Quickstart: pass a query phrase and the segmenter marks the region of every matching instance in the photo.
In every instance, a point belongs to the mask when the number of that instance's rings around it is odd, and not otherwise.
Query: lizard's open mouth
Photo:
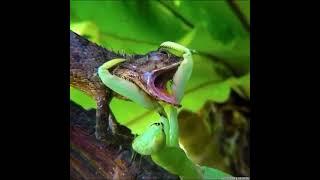
[[[178,62],[168,66],[152,71],[151,74],[146,75],[149,76],[147,83],[150,91],[149,91],[153,97],[155,97],[160,100],[173,105],[176,106],[180,107],[180,105],[178,101],[177,103],[176,97],[172,94],[171,87],[168,87],[169,83],[173,80],[173,77],[181,62]]]

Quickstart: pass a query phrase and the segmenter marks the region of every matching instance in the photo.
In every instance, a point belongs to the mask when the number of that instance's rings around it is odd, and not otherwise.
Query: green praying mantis
[[[199,166],[193,163],[179,146],[179,132],[177,114],[178,108],[170,104],[163,104],[151,97],[143,91],[135,84],[125,79],[119,77],[110,73],[109,70],[120,63],[125,62],[127,59],[114,59],[105,63],[99,67],[98,74],[102,82],[110,89],[119,94],[148,109],[156,110],[160,115],[160,121],[151,125],[147,129],[144,133],[135,138],[132,144],[132,148],[138,153],[144,155],[150,155],[153,161],[167,170],[172,173],[178,175],[182,178],[203,179],[203,169]],[[170,52],[175,51],[181,54],[183,59],[175,73],[172,79],[172,85],[171,89],[177,103],[180,103],[184,95],[186,85],[191,76],[193,67],[193,62],[192,55],[193,51],[179,44],[167,41],[161,44],[159,48],[164,48]]]
[[[98,74],[103,83],[112,90],[133,101],[148,109],[152,109],[156,110],[161,114],[165,114],[163,106],[160,105],[159,102],[153,99],[149,96],[137,86],[133,83],[117,76],[113,75],[109,72],[109,69],[118,64],[127,60],[125,59],[114,59],[107,62],[100,66],[98,70]],[[174,97],[176,97],[176,101],[180,103],[182,98],[184,94],[184,90],[187,82],[190,78],[192,71],[193,67],[192,52],[187,48],[179,44],[172,42],[165,42],[160,45],[161,48],[166,48],[169,50],[175,50],[182,53],[183,59],[176,72],[173,77],[173,81],[172,92]],[[164,128],[165,137],[167,135],[166,141],[169,146],[178,146],[178,132],[177,113],[177,109],[169,104],[164,106],[169,106],[167,109],[169,116],[169,121],[164,117],[162,117],[162,122],[163,126],[152,125],[151,129]],[[141,137],[134,141],[134,146],[139,153],[149,155],[149,153],[144,153],[142,149],[135,145],[144,139]]]

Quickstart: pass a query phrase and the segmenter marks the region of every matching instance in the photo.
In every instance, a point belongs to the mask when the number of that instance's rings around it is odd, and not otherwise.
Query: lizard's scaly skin
[[[123,56],[116,54],[105,49],[83,38],[70,30],[70,83],[72,84],[70,85],[82,90],[87,93],[91,96],[97,98],[106,92],[106,88],[101,81],[97,74],[98,67],[100,66],[108,60],[116,58],[122,58]]]
[[[115,135],[127,130],[127,129],[117,123],[112,116],[112,113],[109,108],[109,103],[111,99],[111,94],[121,98],[123,97],[107,88],[100,79],[98,72],[99,67],[109,60],[120,58],[127,59],[127,61],[116,66],[111,70],[113,74],[117,76],[132,82],[154,99],[158,101],[164,101],[176,105],[172,98],[168,100],[166,92],[161,91],[165,89],[165,81],[169,80],[180,64],[181,58],[160,50],[156,51],[152,51],[143,55],[128,55],[115,53],[104,48],[96,44],[91,42],[75,33],[70,30],[70,85],[85,92],[96,100],[97,104],[97,109],[96,114],[97,118],[96,123],[96,135],[98,139],[115,139]],[[159,77],[156,82],[155,76]],[[157,87],[155,87],[155,83],[157,83]]]
[[[74,87],[83,91],[95,99],[97,103],[97,109],[96,114],[97,118],[96,123],[96,135],[98,139],[105,139],[109,135],[113,136],[112,133],[115,133],[118,126],[117,123],[112,116],[109,116],[110,112],[109,106],[109,102],[111,97],[111,91],[107,89],[101,81],[97,74],[98,67],[107,61],[111,59],[118,58],[124,58],[124,56],[107,50],[85,39],[74,32],[70,31],[70,85]]]

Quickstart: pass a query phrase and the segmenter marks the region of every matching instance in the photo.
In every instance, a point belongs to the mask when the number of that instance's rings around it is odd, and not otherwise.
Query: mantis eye
[[[155,123],[150,126],[155,125],[160,126],[160,123]]]

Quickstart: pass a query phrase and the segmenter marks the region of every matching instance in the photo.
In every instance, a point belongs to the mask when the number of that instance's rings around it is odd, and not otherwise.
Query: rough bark
[[[178,177],[169,173],[152,162],[149,156],[141,156],[135,153],[127,143],[111,144],[105,144],[104,142],[96,140],[94,133],[95,121],[95,110],[91,110],[87,111],[78,105],[71,101],[70,102],[70,178],[73,179],[179,179]],[[130,137],[134,136],[131,134],[125,134]]]

